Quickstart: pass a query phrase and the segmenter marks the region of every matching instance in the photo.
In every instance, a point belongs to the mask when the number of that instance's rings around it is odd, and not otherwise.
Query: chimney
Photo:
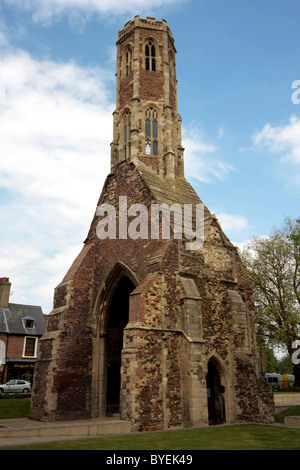
[[[9,299],[10,293],[11,283],[9,282],[9,278],[5,277],[1,277],[3,278],[0,278],[0,308],[8,308]]]

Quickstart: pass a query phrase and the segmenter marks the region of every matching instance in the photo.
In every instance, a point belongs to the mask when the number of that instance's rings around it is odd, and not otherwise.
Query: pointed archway
[[[124,329],[129,320],[129,298],[130,294],[136,287],[138,283],[134,275],[126,266],[121,263],[117,263],[110,273],[100,290],[94,307],[93,324],[93,350],[92,367],[93,371],[92,380],[92,417],[109,416],[119,412],[120,404],[121,370],[121,363],[123,344],[123,335]]]
[[[133,283],[125,274],[118,282],[118,284],[111,299],[107,314],[106,343],[106,415],[110,416],[115,413],[119,413],[120,399],[120,394],[121,378],[120,374],[121,368],[121,355],[123,347],[123,331],[129,320],[129,294],[135,289],[135,285]]]
[[[226,422],[225,407],[225,387],[222,383],[222,371],[220,366],[217,361],[213,358],[211,358],[208,363],[208,370],[206,378],[207,391],[208,409],[208,413],[209,425],[221,424]]]

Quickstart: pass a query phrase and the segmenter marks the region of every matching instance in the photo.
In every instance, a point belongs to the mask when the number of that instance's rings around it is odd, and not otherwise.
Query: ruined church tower
[[[183,150],[181,140],[181,119],[178,113],[177,104],[177,86],[175,60],[176,51],[172,34],[164,19],[161,23],[153,18],[141,19],[138,15],[133,21],[129,21],[119,33],[119,39],[117,43],[117,90],[116,109],[114,113],[114,130],[111,154],[111,167],[113,172],[116,166],[125,159],[130,158],[134,161],[138,159],[154,170],[158,174],[165,177],[171,184],[176,176],[183,176]]]
[[[55,291],[53,309],[47,318],[47,331],[41,340],[39,357],[36,366],[30,415],[32,419],[51,421],[95,418],[116,415],[131,423],[132,431],[156,430],[224,423],[253,422],[272,423],[274,408],[272,393],[264,381],[259,377],[251,287],[237,250],[225,235],[216,217],[206,208],[184,176],[184,151],[181,140],[181,120],[177,107],[176,52],[174,39],[166,21],[137,16],[120,30],[117,43],[116,108],[113,114],[113,141],[111,145],[111,171],[106,179],[82,250]],[[138,203],[149,211],[164,204],[174,210],[170,237],[152,236],[148,219],[149,233],[139,233],[137,220],[129,209],[136,208]],[[175,220],[186,205],[202,207],[204,240],[196,249],[187,249],[189,237],[185,231],[178,238]],[[113,207],[115,237],[104,236],[102,223],[105,218],[99,207]],[[134,232],[124,231],[124,213],[128,224],[136,221]],[[191,229],[198,226],[194,211],[190,216]],[[163,220],[159,219],[159,236],[162,232]]]

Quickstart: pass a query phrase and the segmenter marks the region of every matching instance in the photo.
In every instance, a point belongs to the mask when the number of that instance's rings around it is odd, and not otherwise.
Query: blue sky
[[[186,176],[210,210],[217,215],[224,230],[234,244],[241,246],[251,237],[268,235],[274,226],[280,226],[285,216],[299,217],[300,171],[300,104],[292,96],[300,98],[292,84],[300,78],[300,5],[298,0],[153,0],[149,2],[139,0],[2,0],[0,7],[0,221],[0,276],[8,276],[13,284],[11,302],[41,305],[45,314],[51,311],[54,288],[61,280],[81,248],[89,228],[110,163],[110,143],[112,139],[112,115],[115,105],[115,59],[118,30],[136,15],[165,19],[172,30],[177,50],[178,105],[182,120]]]

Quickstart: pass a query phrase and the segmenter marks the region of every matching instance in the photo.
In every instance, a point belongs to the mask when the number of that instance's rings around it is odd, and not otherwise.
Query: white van
[[[279,390],[282,385],[282,379],[280,374],[274,373],[266,373],[264,376],[264,378],[267,382],[272,388],[274,390]]]

